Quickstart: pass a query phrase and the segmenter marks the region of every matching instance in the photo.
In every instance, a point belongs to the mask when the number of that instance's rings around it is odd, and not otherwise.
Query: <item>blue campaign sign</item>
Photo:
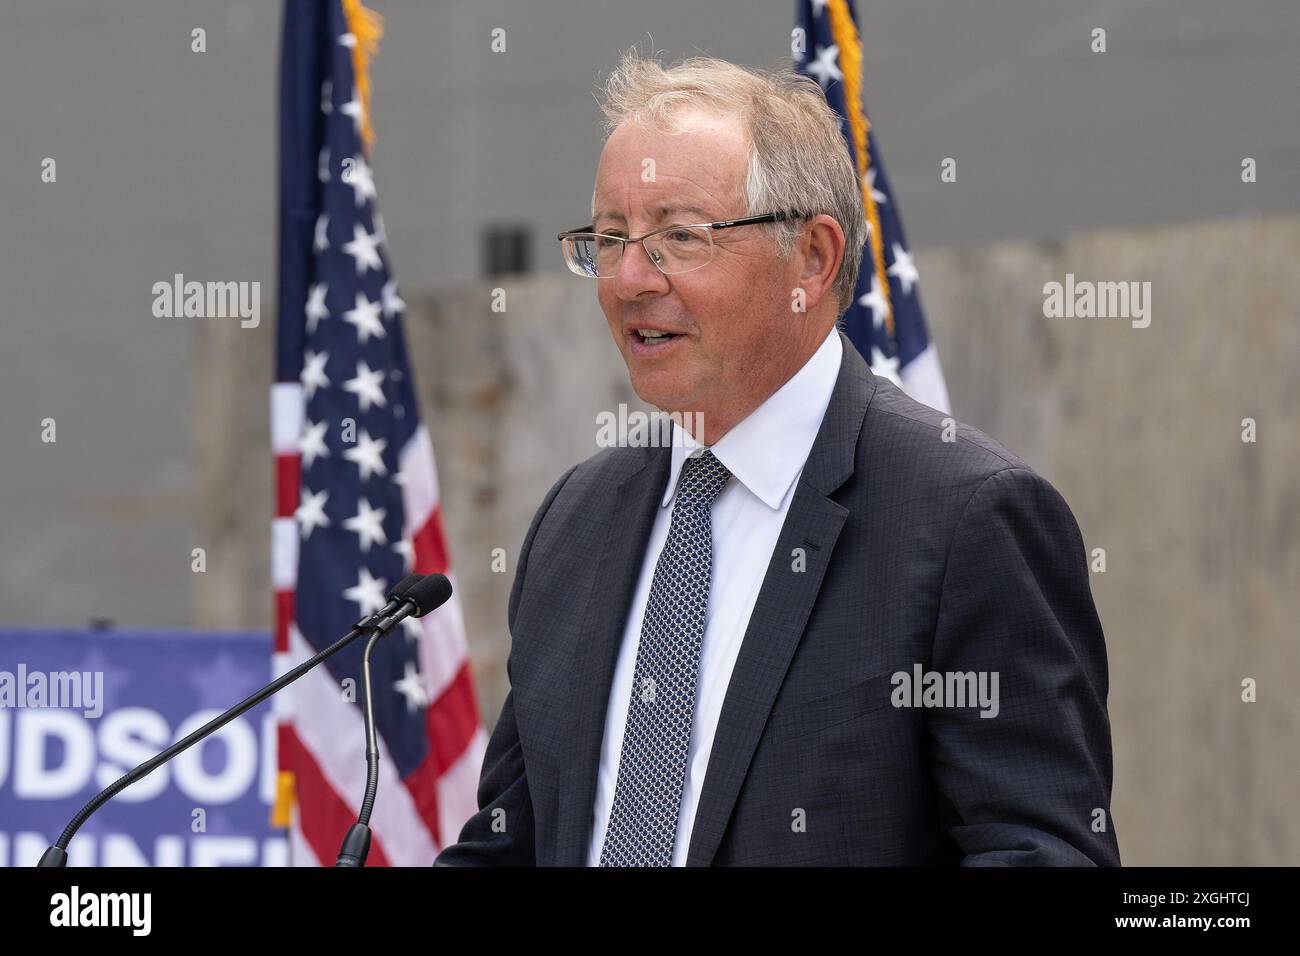
[[[0,866],[32,866],[76,813],[98,791],[271,680],[271,635],[155,632],[0,630]],[[142,866],[285,865],[287,854],[285,833],[268,825],[276,773],[272,702],[267,700],[117,795],[83,825],[69,846],[69,866]]]

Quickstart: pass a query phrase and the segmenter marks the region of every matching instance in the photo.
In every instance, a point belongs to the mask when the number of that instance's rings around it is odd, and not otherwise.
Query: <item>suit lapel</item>
[[[592,556],[598,563],[583,626],[575,642],[571,667],[572,683],[568,698],[559,705],[572,707],[568,722],[571,746],[562,766],[559,793],[559,814],[555,864],[566,866],[585,866],[589,842],[598,767],[612,680],[632,597],[653,522],[660,505],[671,462],[671,447],[647,449],[639,456],[627,456],[619,474],[613,475],[605,501],[591,501],[592,510],[608,514],[603,546]]]
[[[859,436],[867,407],[875,391],[875,380],[852,344],[842,333],[843,357],[835,388],[802,474],[753,610],[728,688],[715,736],[689,848],[687,866],[710,865],[718,849],[756,747],[820,589],[824,574],[849,510],[829,497],[852,475]],[[800,547],[806,555],[806,570],[792,571],[793,550]]]

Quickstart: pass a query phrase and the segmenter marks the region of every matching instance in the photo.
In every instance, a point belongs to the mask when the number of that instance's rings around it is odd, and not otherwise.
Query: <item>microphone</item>
[[[382,617],[371,626],[385,633],[391,631],[396,625],[409,616],[422,617],[444,604],[452,596],[452,587],[448,578],[441,574],[430,574],[421,578],[403,591],[397,607],[390,611],[386,608],[379,613]]]
[[[373,712],[370,664],[371,653],[376,643],[408,616],[422,617],[444,604],[452,595],[452,585],[445,575],[435,573],[424,577],[404,591],[397,609],[385,614],[371,626],[373,632],[366,645],[362,663],[362,681],[365,705],[363,709],[364,727],[367,739],[367,781],[357,821],[347,831],[336,859],[335,867],[354,868],[364,866],[371,843],[371,831],[368,825],[377,791],[379,755]]]
[[[388,603],[378,611],[358,621],[356,627],[368,629],[373,628],[378,620],[392,614],[402,605],[405,595],[416,584],[426,576],[416,573],[409,575],[387,592]]]
[[[140,764],[91,799],[73,818],[55,843],[47,849],[36,866],[44,868],[67,866],[67,845],[77,831],[96,810],[119,792],[283,688],[366,633],[372,633],[371,644],[410,614],[422,615],[450,598],[451,587],[445,576],[410,574],[389,591],[387,604],[377,612],[359,620],[345,636],[295,667],[162,752]],[[440,579],[428,585],[430,578]]]

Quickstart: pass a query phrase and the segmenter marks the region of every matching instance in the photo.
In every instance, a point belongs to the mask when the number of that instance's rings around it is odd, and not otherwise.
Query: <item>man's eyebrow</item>
[[[661,206],[656,209],[656,221],[661,221],[671,215],[678,213],[688,213],[698,216],[703,220],[714,221],[714,217],[712,213],[699,207],[693,206]],[[610,211],[601,211],[593,218],[593,224],[603,219],[608,219],[618,222],[626,222],[625,218],[621,213]]]

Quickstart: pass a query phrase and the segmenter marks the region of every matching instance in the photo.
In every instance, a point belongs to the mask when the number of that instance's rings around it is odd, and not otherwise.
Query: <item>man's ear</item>
[[[807,295],[809,308],[815,306],[832,288],[845,252],[844,234],[837,221],[829,215],[820,214],[805,225],[797,245],[803,257],[799,280]]]

